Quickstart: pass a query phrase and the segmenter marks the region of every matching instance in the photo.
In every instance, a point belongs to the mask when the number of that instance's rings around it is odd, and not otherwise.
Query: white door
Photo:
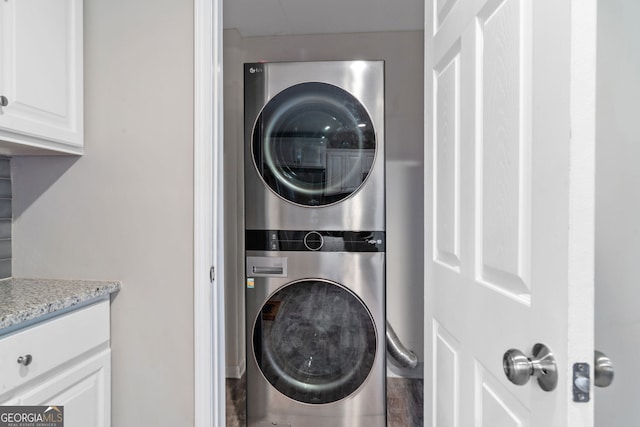
[[[593,246],[595,75],[595,0],[435,0],[426,4],[425,37],[425,168],[426,256],[425,329],[425,425],[434,427],[473,426],[589,427],[593,425],[592,386],[574,396],[573,369],[593,361]],[[519,349],[529,357],[536,342],[547,345],[556,359],[558,380],[554,390],[543,391],[534,376],[523,386],[509,382],[503,368],[503,354],[510,349]]]

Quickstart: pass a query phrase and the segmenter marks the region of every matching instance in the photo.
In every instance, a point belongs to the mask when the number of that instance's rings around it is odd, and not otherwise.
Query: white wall
[[[240,62],[225,62],[225,87],[234,90],[242,85],[241,62],[266,61],[299,61],[369,59],[385,60],[386,86],[387,224],[388,255],[387,276],[387,316],[403,343],[416,352],[422,361],[423,345],[422,318],[423,312],[422,241],[414,237],[423,235],[422,183],[423,135],[423,35],[422,31],[262,37],[243,38],[234,30],[226,30],[225,35],[225,58]],[[227,372],[236,371],[231,358],[243,353],[244,349],[232,350],[229,344],[236,342],[237,333],[241,330],[238,325],[243,322],[240,311],[235,308],[235,303],[242,298],[243,286],[236,286],[230,280],[225,291],[235,313],[227,313]],[[225,127],[235,129],[235,146],[242,148],[242,105],[226,105]],[[230,102],[242,102],[241,94],[227,92],[226,96],[235,97]],[[232,150],[232,142],[226,140],[226,151]],[[238,163],[238,169],[242,170],[242,163]]]
[[[628,427],[640,423],[640,373],[637,368],[638,351],[640,347],[640,34],[638,27],[640,20],[640,3],[636,0],[600,0],[598,11],[597,129],[596,200],[596,261],[595,266],[596,296],[596,348],[612,358],[616,372],[615,380],[609,388],[595,390],[596,426],[601,427]]]
[[[191,0],[85,0],[85,131],[86,153],[83,157],[14,158],[14,276],[123,280],[123,287],[112,303],[112,345],[113,353],[112,424],[117,427],[160,426],[193,426],[193,289],[193,4]]]

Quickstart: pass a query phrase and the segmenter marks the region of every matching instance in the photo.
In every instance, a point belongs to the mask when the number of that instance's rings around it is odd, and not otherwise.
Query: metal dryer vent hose
[[[388,321],[386,322],[386,343],[387,353],[403,367],[414,369],[418,363],[418,358],[414,352],[406,348],[401,342]]]

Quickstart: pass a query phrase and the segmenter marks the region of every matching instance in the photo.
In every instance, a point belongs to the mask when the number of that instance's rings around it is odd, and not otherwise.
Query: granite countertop
[[[119,290],[121,285],[119,281],[98,281],[76,280],[41,279],[12,278],[0,281],[0,335],[35,322],[69,310],[77,306],[81,306],[100,299],[107,298],[110,294]]]

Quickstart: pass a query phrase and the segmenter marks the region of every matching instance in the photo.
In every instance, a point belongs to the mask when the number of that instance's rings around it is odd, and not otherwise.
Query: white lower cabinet
[[[372,167],[375,156],[375,150],[369,149],[365,150],[353,149],[326,149],[326,157],[327,189],[325,195],[354,192],[363,182]]]
[[[110,410],[109,406],[110,394],[110,350],[104,350],[103,352],[79,363],[19,395],[15,401],[17,405],[48,405],[64,407],[64,427],[86,427],[90,426],[105,427],[110,426]]]
[[[64,427],[110,427],[110,381],[111,361],[109,343],[109,301],[104,301],[61,316],[0,339],[0,405],[39,405],[64,406]],[[32,361],[26,365],[17,361],[29,355]]]

